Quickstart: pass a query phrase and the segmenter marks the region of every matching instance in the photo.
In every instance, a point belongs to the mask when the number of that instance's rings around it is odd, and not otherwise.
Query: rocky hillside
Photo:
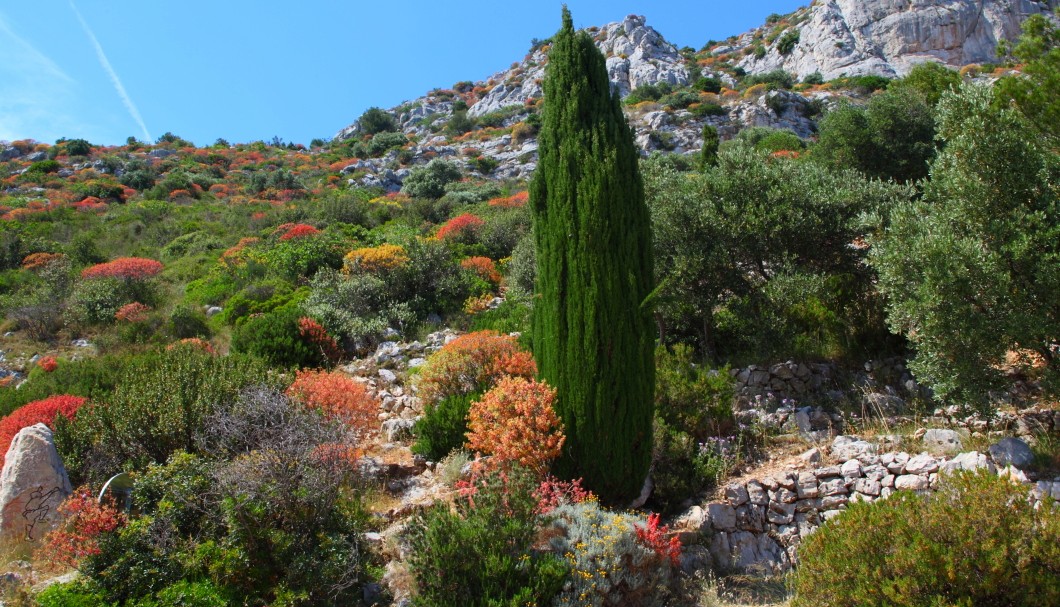
[[[869,92],[842,77],[866,75],[897,77],[921,61],[940,61],[955,67],[995,60],[998,41],[1015,39],[1026,16],[1052,10],[1060,0],[819,0],[787,16],[771,15],[764,26],[718,44],[710,42],[701,50],[675,48],[641,16],[629,15],[623,21],[586,29],[605,55],[613,87],[626,99],[627,114],[642,152],[665,151],[690,154],[701,147],[703,126],[712,124],[724,140],[746,127],[786,128],[805,139],[813,136],[820,113],[841,99],[863,97]],[[407,141],[397,141],[404,149],[379,145],[383,152],[364,154],[346,170],[354,184],[398,190],[409,169],[401,167],[441,157],[456,161],[467,171],[502,179],[527,179],[536,166],[536,132],[549,42],[538,41],[523,60],[481,82],[464,81],[387,110]],[[356,121],[336,134],[336,141],[370,141]],[[779,69],[791,75],[786,84],[767,80]]]
[[[891,77],[904,75],[917,63],[934,60],[956,68],[970,64],[995,62],[998,43],[1018,36],[1022,22],[1030,15],[1051,12],[1059,3],[1054,0],[815,0],[810,6],[745,34],[713,51],[717,54],[744,55],[737,64],[749,73],[761,73],[780,68],[802,78],[818,72],[827,80],[843,75],[876,75]]]

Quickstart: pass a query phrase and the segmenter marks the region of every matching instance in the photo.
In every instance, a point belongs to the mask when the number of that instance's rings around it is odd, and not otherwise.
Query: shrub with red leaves
[[[335,339],[328,335],[325,329],[318,322],[311,318],[307,317],[301,317],[298,322],[300,336],[307,342],[314,347],[319,348],[323,356],[327,361],[332,362],[338,361],[342,357],[342,352]]]
[[[132,302],[121,307],[115,314],[115,319],[120,322],[131,323],[137,323],[146,321],[151,308],[148,306],[139,302]]]
[[[463,259],[460,264],[462,268],[472,271],[480,278],[494,284],[498,284],[501,280],[501,276],[496,267],[494,261],[487,257],[481,256],[474,256]]]
[[[523,191],[508,197],[502,197],[490,199],[487,204],[490,206],[504,208],[517,208],[525,206],[529,198],[529,192]]]
[[[86,279],[111,277],[127,280],[143,280],[155,276],[161,272],[163,268],[161,262],[150,259],[134,257],[122,257],[109,262],[97,264],[83,270],[81,276]]]
[[[56,395],[48,398],[28,403],[19,408],[0,420],[0,465],[1,467],[12,440],[19,431],[26,427],[42,422],[52,428],[55,420],[59,414],[71,420],[76,412],[87,401],[84,397],[68,395]]]
[[[287,391],[287,395],[311,407],[321,410],[326,416],[340,419],[353,429],[365,434],[375,429],[378,423],[379,403],[368,391],[366,387],[343,373],[318,370],[298,370],[294,381]]]
[[[677,536],[666,537],[669,532],[668,526],[659,524],[660,518],[658,514],[649,514],[647,525],[643,526],[636,524],[634,526],[638,540],[654,551],[660,557],[667,558],[674,567],[678,567],[680,563],[681,547],[680,541]]]
[[[98,544],[101,535],[112,532],[126,522],[126,516],[110,504],[98,502],[89,487],[82,487],[77,490],[58,507],[58,512],[65,518],[62,526],[54,530],[46,536],[39,555],[43,560],[56,564],[74,568],[78,567],[83,559],[101,553]]]
[[[537,500],[538,504],[535,512],[541,515],[546,515],[561,505],[579,503],[596,499],[595,495],[581,486],[582,479],[577,479],[570,481],[562,481],[549,474],[540,484],[534,492],[534,496]]]
[[[312,236],[320,233],[320,230],[310,225],[304,224],[295,224],[288,227],[279,238],[280,241],[286,241],[298,238]]]
[[[53,356],[47,356],[40,358],[37,362],[37,366],[41,368],[44,372],[50,373],[56,370],[58,366],[57,359]]]
[[[446,239],[462,241],[476,238],[479,229],[485,224],[484,220],[477,216],[469,213],[465,213],[451,219],[440,227],[437,233],[439,239]]]
[[[44,252],[40,253],[34,253],[27,256],[23,259],[22,266],[23,269],[33,271],[43,270],[66,259],[66,255],[59,253],[51,253]]]

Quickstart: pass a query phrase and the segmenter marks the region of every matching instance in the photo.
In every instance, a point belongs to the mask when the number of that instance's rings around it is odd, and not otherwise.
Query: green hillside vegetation
[[[402,574],[418,605],[689,605],[678,543],[649,510],[675,515],[766,443],[760,429],[738,426],[730,368],[790,360],[858,365],[875,358],[904,356],[918,383],[930,389],[922,410],[953,405],[987,412],[1014,397],[1053,403],[1060,392],[1060,131],[1055,95],[1060,37],[1053,21],[1032,18],[1010,56],[1022,69],[989,83],[928,63],[896,81],[867,77],[795,83],[789,74],[739,75],[731,57],[686,49],[690,63],[741,78],[734,90],[699,72],[689,87],[640,87],[623,103],[609,90],[603,56],[564,11],[563,29],[552,39],[543,100],[472,119],[465,100],[480,93],[470,82],[435,95],[456,101],[450,120],[426,116],[423,125],[465,149],[455,156],[422,155],[390,111],[369,109],[351,139],[300,146],[279,141],[196,146],[169,132],[157,141],[103,147],[83,140],[9,142],[19,154],[0,163],[1,427],[19,426],[50,397],[72,394],[70,413],[47,416],[75,491],[66,524],[34,558],[82,574],[33,596],[12,591],[10,604],[127,606],[366,605],[390,558],[410,546],[417,551]],[[755,88],[851,92],[850,101],[823,113],[813,140],[759,126],[730,136],[707,123],[704,149],[639,157],[625,115],[648,103],[701,118],[724,113],[719,103]],[[385,342],[415,342],[447,327],[464,333],[399,378],[425,407],[411,438],[381,438],[375,352]],[[995,595],[1009,571],[999,565],[987,588],[955,594],[923,582],[924,568],[889,563],[882,596],[867,587],[884,579],[866,568],[835,591],[874,604],[961,605]],[[366,472],[363,457],[407,448],[412,441],[437,476],[460,477],[440,503],[400,510],[387,502],[387,482]],[[862,504],[807,545],[808,556],[832,567],[850,546],[873,551],[880,527],[920,504],[906,496],[887,509]],[[490,178],[499,165],[476,142],[503,134],[540,142],[539,168],[530,182]],[[126,515],[90,498],[119,471],[136,474],[133,508]],[[1056,572],[1055,544],[1027,542],[1044,555],[1028,555],[991,536],[987,557],[1017,552],[1038,571]],[[391,170],[410,169],[401,188],[363,185],[365,158],[384,159]],[[798,44],[798,13],[773,18],[766,43],[788,52]],[[946,541],[902,529],[955,572],[964,565],[944,554]],[[962,491],[1012,504],[1005,487],[963,478]],[[655,489],[642,511],[625,512],[651,472]],[[400,519],[408,528],[381,547],[368,539]],[[463,470],[470,435],[489,457]],[[799,574],[795,590],[812,593],[831,582]],[[733,453],[705,448],[719,436],[732,439]],[[1056,521],[1043,515],[1039,528],[1055,535]],[[1026,597],[1056,597],[1052,585]]]

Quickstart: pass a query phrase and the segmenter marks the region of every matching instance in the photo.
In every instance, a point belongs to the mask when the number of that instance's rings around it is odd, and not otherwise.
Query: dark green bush
[[[537,533],[536,500],[533,495],[537,480],[531,474],[517,470],[503,475],[493,474],[480,482],[473,499],[458,499],[455,513],[447,503],[437,503],[411,522],[406,537],[410,547],[409,568],[416,581],[418,594],[414,599],[414,605],[434,607],[514,607],[524,605],[545,605],[562,588],[567,572],[566,563],[555,555],[533,551]]]
[[[357,125],[361,133],[369,135],[373,135],[383,132],[396,131],[398,127],[396,120],[391,114],[377,107],[371,107],[363,113],[357,121]]]
[[[1048,504],[1036,509],[1028,500],[1027,487],[992,474],[961,472],[943,478],[938,492],[925,497],[903,492],[871,504],[852,504],[844,514],[821,527],[801,544],[795,581],[796,607],[971,606],[1035,606],[1060,604],[1060,510]]]
[[[413,430],[416,441],[412,447],[412,452],[433,461],[439,461],[453,451],[462,448],[466,442],[466,436],[469,411],[472,403],[481,397],[481,391],[470,394],[453,396],[444,399],[433,406],[427,407],[423,415],[417,422]]]
[[[651,476],[654,484],[650,502],[654,508],[664,513],[674,513],[681,509],[689,498],[693,498],[716,485],[726,468],[726,462],[721,456],[704,447],[689,433],[670,426],[657,415],[654,428],[653,460]]]
[[[246,318],[237,325],[233,333],[231,347],[234,352],[241,352],[262,358],[274,366],[289,368],[296,367],[316,367],[324,365],[327,361],[319,348],[305,340],[301,334],[298,322],[301,317],[306,316],[296,304],[288,304],[271,312]]]
[[[694,361],[692,348],[684,344],[675,344],[670,352],[664,345],[656,349],[656,412],[666,423],[680,431],[689,433],[696,440],[701,442],[708,437],[728,436],[736,426],[732,409],[735,392],[735,384],[727,367],[717,370],[710,370]]]
[[[722,83],[719,79],[712,77],[701,77],[694,82],[693,87],[700,91],[714,93],[720,93],[722,87]]]
[[[683,109],[699,101],[699,96],[694,92],[687,90],[679,90],[660,98],[659,102],[663,105],[675,109]]]
[[[771,89],[789,89],[793,87],[795,82],[792,74],[782,69],[776,69],[766,73],[752,75],[744,79],[743,84],[747,87],[753,86],[757,84],[765,84]]]
[[[166,329],[171,336],[177,339],[199,337],[210,338],[212,331],[208,325],[206,316],[201,310],[184,305],[175,308],[168,319]]]
[[[702,102],[689,110],[693,115],[698,117],[719,116],[727,114],[727,110],[719,104],[710,102]]]
[[[800,38],[800,33],[798,29],[793,28],[788,30],[776,41],[776,50],[783,56],[789,55],[794,49]]]

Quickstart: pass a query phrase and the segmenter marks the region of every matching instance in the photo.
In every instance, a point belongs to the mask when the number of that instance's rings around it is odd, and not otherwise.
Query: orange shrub
[[[451,219],[442,226],[437,233],[438,239],[465,239],[474,238],[479,230],[484,224],[484,220],[475,215],[469,213],[465,213]]]
[[[19,408],[0,420],[0,468],[2,466],[11,442],[17,433],[24,428],[41,422],[52,428],[54,421],[59,414],[71,420],[76,412],[86,401],[84,397],[68,395],[56,395],[48,398],[28,403]]]
[[[27,256],[23,259],[22,268],[28,270],[33,271],[46,268],[65,259],[65,255],[61,253],[51,253],[44,252],[40,253],[34,253]]]
[[[499,464],[516,463],[539,473],[544,473],[552,460],[558,456],[565,439],[560,421],[553,408],[557,392],[545,383],[518,377],[503,377],[481,400],[471,404],[467,436],[469,449],[476,452],[491,455]]]
[[[514,208],[523,207],[528,202],[529,196],[528,191],[523,191],[508,197],[502,197],[490,199],[488,202],[489,206],[505,208]]]
[[[387,244],[377,246],[361,248],[350,251],[344,258],[344,273],[350,273],[359,270],[371,273],[382,273],[402,266],[411,261],[405,250],[401,245]]]
[[[135,257],[124,257],[108,262],[94,265],[83,270],[81,276],[86,279],[109,277],[119,278],[127,280],[140,280],[152,277],[161,272],[163,267],[161,263],[155,260]]]
[[[215,355],[216,351],[210,342],[202,338],[194,337],[181,339],[167,346],[167,350],[171,350],[180,347],[186,346],[198,349],[208,354]]]
[[[475,256],[463,259],[460,264],[462,268],[472,271],[479,277],[494,284],[498,284],[501,280],[501,275],[497,270],[494,262],[490,258],[481,256]]]
[[[493,331],[486,330],[466,334],[455,339],[431,356],[421,369],[417,384],[418,392],[425,404],[434,404],[448,397],[465,395],[487,390],[505,375],[532,378],[537,374],[537,368],[530,353],[521,351],[514,337],[500,335]]]
[[[376,427],[380,403],[370,394],[365,386],[341,372],[330,372],[322,370],[298,370],[294,381],[287,391],[287,395],[309,406],[320,410],[328,417],[340,419],[350,427],[365,434]]]
[[[45,356],[37,360],[37,366],[41,368],[44,372],[50,373],[56,370],[58,366],[58,362],[54,356]]]

